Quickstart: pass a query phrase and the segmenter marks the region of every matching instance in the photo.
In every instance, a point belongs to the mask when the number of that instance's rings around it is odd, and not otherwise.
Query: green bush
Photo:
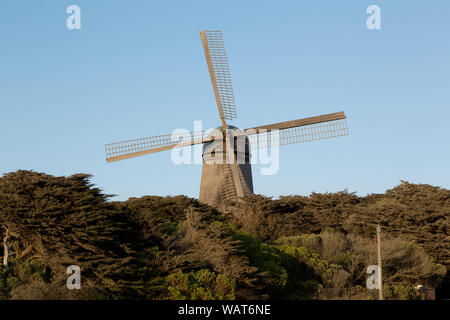
[[[206,269],[203,269],[195,272],[184,273],[181,271],[171,274],[166,277],[167,291],[168,291],[166,299],[185,300],[235,300],[236,281],[222,274],[216,274]]]
[[[400,284],[398,284],[390,285],[386,284],[383,289],[383,294],[385,299],[390,300],[418,300],[422,299],[422,295],[419,291],[414,289],[413,287]]]

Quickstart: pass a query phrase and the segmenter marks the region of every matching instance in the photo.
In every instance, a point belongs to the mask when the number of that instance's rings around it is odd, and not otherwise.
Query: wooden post
[[[4,253],[3,264],[4,265],[6,270],[9,271],[9,264],[8,260],[9,256],[10,242],[9,244],[10,236],[9,230],[6,226],[5,228],[6,232],[4,237],[3,240]]]
[[[382,268],[381,249],[381,228],[379,224],[377,226],[376,232],[377,230],[377,241],[378,261],[378,273],[379,293],[379,300],[384,300],[383,295],[382,273]]]

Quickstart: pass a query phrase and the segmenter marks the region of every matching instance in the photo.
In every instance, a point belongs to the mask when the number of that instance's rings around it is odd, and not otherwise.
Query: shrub
[[[195,272],[185,273],[179,271],[169,275],[166,277],[167,291],[167,299],[184,300],[235,300],[235,295],[236,283],[234,279],[229,278],[222,274],[216,274],[206,269],[203,269]]]

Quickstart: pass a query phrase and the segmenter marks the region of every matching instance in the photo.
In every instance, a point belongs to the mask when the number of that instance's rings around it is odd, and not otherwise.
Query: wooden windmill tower
[[[341,112],[249,128],[242,131],[235,127],[226,124],[237,117],[234,97],[227,58],[221,31],[200,31],[200,34],[222,125],[208,134],[204,132],[193,132],[175,139],[173,135],[164,135],[124,141],[105,145],[106,151],[106,161],[112,162],[140,156],[180,147],[190,146],[196,144],[203,144],[203,165],[199,200],[210,205],[222,208],[227,201],[240,201],[253,192],[250,149],[253,149],[325,139],[339,136],[348,135],[348,131],[345,113]],[[275,139],[270,135],[276,132]]]

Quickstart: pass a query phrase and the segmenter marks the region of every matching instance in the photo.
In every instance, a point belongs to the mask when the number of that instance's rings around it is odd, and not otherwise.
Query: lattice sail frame
[[[283,124],[277,125],[278,124],[259,127],[245,130],[245,133],[248,137],[251,149],[258,149],[276,146],[307,142],[327,139],[341,136],[345,136],[349,134],[346,118],[343,112],[334,114],[310,118],[309,119],[318,119],[322,117],[327,120],[320,121],[316,120],[309,123],[304,120],[309,120],[308,119],[296,120],[304,123],[283,128]],[[337,115],[334,118],[330,115]]]
[[[136,157],[143,155],[168,150],[177,147],[182,147],[212,141],[214,137],[210,137],[203,131],[199,131],[195,132],[179,132],[181,133],[163,135],[136,139],[107,144],[105,145],[106,159],[108,162],[112,162],[126,159]]]
[[[257,149],[283,145],[313,141],[348,135],[348,130],[345,113],[343,112],[336,113],[278,123],[246,129],[234,135],[236,136],[247,135],[251,149]],[[209,142],[219,139],[223,141],[224,137],[218,137],[214,135],[208,134],[204,131],[199,131],[195,132],[183,132],[137,139],[107,144],[105,145],[106,161],[111,162],[127,159],[180,147]]]
[[[222,32],[220,31],[200,31],[203,46],[214,91],[221,118],[228,120],[232,120],[238,117],[236,110],[235,101],[228,62]]]

